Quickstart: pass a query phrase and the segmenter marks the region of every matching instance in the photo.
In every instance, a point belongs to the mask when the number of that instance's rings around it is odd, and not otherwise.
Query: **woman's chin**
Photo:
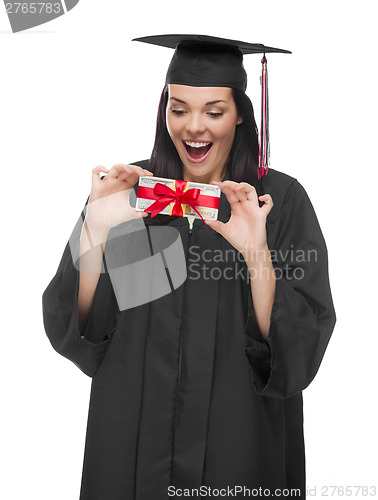
[[[199,163],[191,162],[188,157],[184,154],[184,156],[180,156],[181,162],[183,167],[183,171],[195,175],[203,175],[203,173],[207,172],[210,164],[210,163],[207,159],[205,162]]]
[[[209,183],[207,179],[210,179],[212,176],[212,170],[211,166],[202,164],[195,165],[190,165],[186,167],[184,164],[183,178],[192,182],[197,182],[207,184]]]

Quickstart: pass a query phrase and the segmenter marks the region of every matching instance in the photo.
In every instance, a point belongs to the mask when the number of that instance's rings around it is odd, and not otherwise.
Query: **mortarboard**
[[[173,56],[166,75],[166,84],[177,84],[202,87],[228,87],[245,91],[247,86],[247,75],[243,65],[243,54],[263,53],[261,82],[262,88],[260,141],[258,167],[258,178],[267,173],[269,161],[269,130],[267,61],[265,53],[291,53],[290,51],[266,46],[259,44],[239,41],[204,35],[191,35],[169,34],[136,38],[132,40],[175,49]]]

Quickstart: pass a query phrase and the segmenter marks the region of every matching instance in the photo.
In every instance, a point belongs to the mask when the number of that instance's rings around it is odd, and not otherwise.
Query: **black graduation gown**
[[[267,219],[267,235],[277,279],[269,333],[269,345],[264,341],[254,315],[250,288],[243,259],[233,262],[226,258],[215,261],[215,251],[234,249],[227,241],[211,228],[206,229],[200,219],[195,219],[191,234],[187,218],[174,218],[167,224],[179,230],[188,265],[188,276],[182,285],[157,300],[120,311],[108,272],[100,275],[92,308],[83,337],[79,334],[77,300],[79,275],[67,244],[57,272],[43,294],[44,328],[54,349],[73,362],[92,379],[80,500],[166,500],[173,491],[188,495],[188,489],[204,487],[233,489],[237,485],[250,489],[301,488],[300,498],[305,498],[305,463],[302,392],[312,380],[317,372],[336,321],[329,283],[327,249],[314,209],[304,189],[297,180],[271,168],[263,181],[264,191],[272,196],[274,205]],[[189,268],[189,247],[196,245],[209,274],[216,267],[212,280]],[[230,215],[230,205],[222,192],[218,219],[226,223]],[[244,498],[243,494],[222,490],[223,496]],[[307,259],[298,258],[299,250],[306,252]],[[307,255],[309,250],[316,250],[316,257]]]

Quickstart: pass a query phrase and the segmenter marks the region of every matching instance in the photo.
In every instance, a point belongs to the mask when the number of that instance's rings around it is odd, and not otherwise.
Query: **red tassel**
[[[260,142],[258,164],[258,179],[267,174],[269,164],[270,156],[269,133],[269,118],[268,95],[268,84],[267,61],[265,53],[261,61],[262,65],[262,75],[260,80],[262,88],[261,99],[261,119],[260,138]]]

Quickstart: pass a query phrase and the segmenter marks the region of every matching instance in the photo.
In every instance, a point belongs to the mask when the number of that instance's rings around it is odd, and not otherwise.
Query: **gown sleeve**
[[[253,309],[251,291],[249,295],[248,316],[245,329],[246,351],[254,388],[259,395],[277,398],[286,398],[296,395],[308,386],[317,373],[336,322],[336,317],[329,284],[327,248],[314,209],[306,192],[299,181],[295,180],[288,189],[278,218],[279,226],[275,249],[270,248],[272,262],[276,275],[276,284],[274,300],[271,313],[268,342],[262,337]]]
[[[60,354],[70,360],[88,376],[93,377],[106,353],[115,330],[119,311],[116,299],[110,278],[103,261],[102,268],[90,311],[83,335],[81,335],[78,325],[78,306],[79,274],[78,256],[80,235],[89,198],[66,246],[56,273],[42,295],[42,303],[44,327],[47,335],[54,349]]]

